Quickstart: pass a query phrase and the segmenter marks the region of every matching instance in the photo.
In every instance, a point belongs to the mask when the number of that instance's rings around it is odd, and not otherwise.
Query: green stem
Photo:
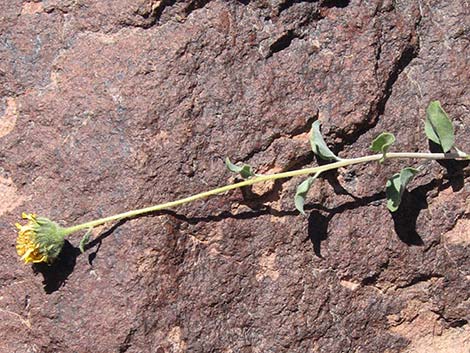
[[[197,194],[178,200],[126,212],[103,218],[84,223],[64,229],[67,235],[83,229],[87,229],[95,227],[111,221],[115,221],[133,217],[144,214],[170,208],[198,200],[206,198],[210,196],[223,193],[230,190],[247,186],[262,182],[286,178],[323,172],[351,165],[381,160],[384,154],[377,154],[358,158],[346,159],[342,159],[336,162],[320,166],[274,174],[257,176],[237,183],[228,185]],[[432,160],[453,159],[457,159],[468,158],[468,155],[460,151],[456,153],[394,153],[390,152],[386,154],[386,159],[399,159],[412,158]]]

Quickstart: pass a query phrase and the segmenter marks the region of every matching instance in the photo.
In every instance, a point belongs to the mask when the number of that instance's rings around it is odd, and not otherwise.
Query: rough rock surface
[[[470,6],[467,0],[349,0],[294,1],[290,0],[171,0],[48,0],[40,1],[0,0],[0,231],[2,253],[0,275],[0,352],[9,352],[413,352],[467,352],[470,348],[470,223],[469,184],[461,164],[423,163],[423,171],[413,182],[400,212],[392,216],[384,206],[384,183],[404,162],[363,165],[334,172],[315,183],[309,195],[308,218],[297,215],[292,200],[299,178],[227,194],[154,215],[96,229],[95,239],[84,256],[76,249],[81,235],[69,238],[59,262],[52,266],[25,266],[16,258],[14,225],[22,211],[34,212],[70,225],[103,216],[193,194],[230,182],[234,178],[224,169],[222,157],[251,163],[262,173],[305,167],[315,163],[306,135],[313,119],[321,119],[327,142],[343,158],[366,154],[371,140],[384,129],[396,134],[400,150],[428,150],[423,131],[424,109],[430,100],[439,98],[454,121],[460,149],[470,151]]]

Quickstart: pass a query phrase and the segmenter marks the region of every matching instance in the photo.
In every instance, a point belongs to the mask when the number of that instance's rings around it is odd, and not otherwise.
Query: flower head
[[[37,263],[41,262],[52,263],[58,256],[63,246],[65,234],[64,229],[55,223],[48,219],[43,217],[38,217],[34,214],[29,214],[23,213],[21,218],[29,220],[25,226],[17,223],[18,233],[16,249],[18,254],[25,263]]]

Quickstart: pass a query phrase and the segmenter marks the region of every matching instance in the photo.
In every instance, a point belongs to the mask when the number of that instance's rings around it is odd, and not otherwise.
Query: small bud
[[[64,244],[64,238],[66,234],[63,228],[58,225],[54,222],[44,217],[38,217],[34,214],[29,214],[23,213],[21,218],[29,220],[25,226],[17,223],[18,233],[16,249],[18,254],[25,263],[38,263],[43,262],[50,263],[54,262],[60,253]]]

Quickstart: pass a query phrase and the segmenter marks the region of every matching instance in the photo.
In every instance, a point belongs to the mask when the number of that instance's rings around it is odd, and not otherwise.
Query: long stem
[[[82,229],[88,229],[109,222],[129,218],[148,213],[170,208],[214,195],[223,193],[230,190],[247,186],[266,181],[324,172],[346,166],[362,163],[366,163],[379,160],[383,157],[383,153],[373,155],[349,159],[343,159],[336,162],[320,166],[274,174],[257,176],[244,181],[217,188],[181,199],[152,206],[126,212],[95,220],[64,229],[67,235]],[[414,158],[431,160],[454,159],[468,158],[468,155],[460,151],[456,153],[393,153],[391,152],[386,154],[386,159],[399,159]]]

